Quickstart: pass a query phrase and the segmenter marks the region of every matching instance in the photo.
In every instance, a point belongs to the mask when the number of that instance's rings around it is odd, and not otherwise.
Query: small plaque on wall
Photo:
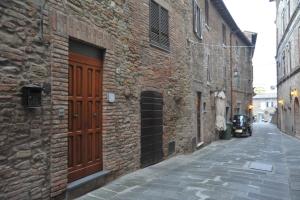
[[[109,103],[114,103],[115,101],[115,94],[111,92],[108,92],[107,95],[107,99]]]

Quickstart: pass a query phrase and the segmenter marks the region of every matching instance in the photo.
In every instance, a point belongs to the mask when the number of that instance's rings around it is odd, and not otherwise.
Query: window
[[[244,49],[244,55],[246,61],[248,57],[248,48],[246,46]]]
[[[288,8],[288,21],[289,21],[291,16],[289,15],[291,14],[290,9],[290,1],[289,1],[287,6],[288,6],[287,10]]]
[[[266,104],[263,102],[261,102],[260,105],[260,109],[264,110],[266,108]]]
[[[269,102],[266,102],[266,106],[268,109],[269,105]]]
[[[280,75],[281,71],[281,64],[278,60],[277,63],[277,79],[280,79],[281,77],[281,73]]]
[[[211,72],[210,59],[210,55],[207,55],[207,82],[210,83],[211,81]]]
[[[237,83],[236,87],[237,89],[241,89],[241,78],[239,74],[236,78],[236,85]]]
[[[300,52],[300,27],[298,27],[298,56]],[[299,63],[300,65],[300,55],[298,61]]]
[[[278,32],[278,28],[276,28],[276,43],[278,46],[279,37]]]
[[[202,38],[202,22],[200,8],[198,5],[196,0],[194,0],[193,3],[193,11],[194,27],[194,31],[197,37],[202,40],[203,36]]]
[[[169,32],[168,11],[155,2],[156,1],[151,0],[150,3],[150,43],[154,45],[162,48],[168,50],[170,45],[169,42]]]
[[[225,46],[226,44],[226,28],[224,24],[222,24],[222,41]]]
[[[285,29],[285,10],[283,10],[282,13],[281,17],[282,19],[281,18],[282,22],[282,35],[284,33]]]
[[[292,46],[291,42],[289,42],[289,46],[288,49],[289,47],[288,51],[289,55],[288,54],[289,58],[287,59],[289,59],[288,64],[289,62],[289,71],[291,74],[292,68],[292,64],[291,51],[291,44]]]
[[[209,24],[209,4],[208,0],[205,0],[205,22],[208,26]]]
[[[287,75],[286,74],[286,62],[285,57],[285,53],[284,51],[282,60],[283,62],[283,76]]]

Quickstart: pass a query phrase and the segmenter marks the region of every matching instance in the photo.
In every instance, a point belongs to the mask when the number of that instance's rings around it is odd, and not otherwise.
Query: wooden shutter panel
[[[194,27],[194,31],[198,38],[201,39],[202,39],[202,23],[201,12],[200,8],[197,3],[196,0],[193,0],[193,11]]]
[[[195,1],[195,0],[193,2],[193,12],[194,26],[194,30],[196,34],[198,32],[198,28],[197,23],[198,25],[197,20],[198,22],[197,15],[197,5]]]
[[[202,24],[201,11],[199,5],[197,9],[198,11],[198,36],[201,40],[202,38]]]
[[[168,17],[168,11],[165,9],[161,7],[160,14],[160,43],[163,47],[168,48],[169,48],[169,39],[168,32],[169,28]]]
[[[150,1],[150,38],[151,42],[153,42],[159,44],[160,39],[159,38],[160,31],[159,30],[159,20],[160,22],[159,15],[159,6],[156,2],[152,1]]]

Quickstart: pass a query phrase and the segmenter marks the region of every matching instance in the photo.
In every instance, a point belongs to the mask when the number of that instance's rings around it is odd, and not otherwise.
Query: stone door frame
[[[52,83],[51,87],[52,97],[52,125],[50,151],[50,185],[51,197],[64,196],[68,183],[68,123],[68,77],[69,39],[72,38],[95,46],[98,48],[105,49],[105,58],[109,58],[113,57],[114,47],[115,40],[109,34],[96,25],[87,23],[85,20],[69,14],[57,9],[50,8],[49,13],[50,35],[52,48],[51,53],[51,75]],[[105,83],[105,66],[110,66],[112,71],[114,65],[112,60],[106,59],[103,65],[103,96],[106,92]],[[105,129],[103,129],[103,170],[107,168],[106,164],[105,144],[106,138]],[[103,107],[109,106],[107,102],[103,101]],[[58,114],[64,109],[64,117]],[[103,121],[107,117],[105,113],[103,113]],[[103,122],[103,126],[106,127],[105,122]]]

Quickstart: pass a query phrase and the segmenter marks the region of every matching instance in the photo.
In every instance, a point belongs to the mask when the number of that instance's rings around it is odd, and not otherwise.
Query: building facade
[[[284,0],[282,1],[276,0],[276,15],[277,37],[277,52],[276,56],[277,64],[277,76],[278,98],[279,105],[278,106],[278,125],[281,131],[293,136],[300,136],[300,123],[299,100],[300,78],[300,59],[299,54],[300,50],[300,6],[299,1],[295,0]]]
[[[241,32],[231,16],[222,0],[188,1],[146,0],[137,1],[131,0],[77,1],[73,0],[13,1],[0,1],[0,64],[0,199],[59,199],[72,198],[119,176],[179,154],[193,152],[199,147],[218,139],[218,134],[215,127],[216,119],[216,111],[215,100],[219,92],[224,92],[226,99],[226,116],[228,120],[234,113],[246,113],[252,98],[252,58],[257,34]],[[75,191],[79,184],[81,189]],[[88,186],[80,185],[85,182]]]
[[[258,94],[253,97],[253,117],[254,117],[256,122],[271,122],[275,120],[276,121],[277,119],[272,119],[278,115],[276,115],[277,105],[277,94],[275,93],[261,93],[263,94]]]

